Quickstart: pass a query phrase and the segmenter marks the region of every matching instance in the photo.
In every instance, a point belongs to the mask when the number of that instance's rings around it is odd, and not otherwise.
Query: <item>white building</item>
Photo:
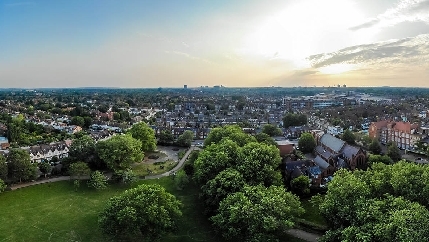
[[[333,135],[333,136],[338,135],[339,135],[343,134],[343,130],[344,131],[342,127],[338,126],[328,126],[327,131],[327,133]]]

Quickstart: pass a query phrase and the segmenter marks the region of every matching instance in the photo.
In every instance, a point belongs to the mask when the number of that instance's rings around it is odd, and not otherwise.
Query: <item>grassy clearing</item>
[[[97,217],[107,200],[111,197],[123,191],[126,187],[116,186],[112,186],[108,189],[103,191],[96,191],[88,189],[83,184],[79,190],[75,192],[72,182],[68,181],[62,181],[49,184],[38,185],[4,193],[0,195],[0,212],[2,220],[0,224],[0,241],[8,242],[23,241],[104,241],[100,232],[97,226]]]
[[[166,172],[169,171],[175,167],[175,166],[179,163],[172,160],[169,160],[161,162],[156,162],[152,164],[144,163],[139,163],[133,166],[132,169],[135,174],[140,177],[143,177],[148,175],[152,175],[161,174]]]
[[[305,210],[305,212],[301,217],[301,219],[303,219],[312,223],[322,226],[326,226],[326,222],[324,218],[321,215],[317,207],[314,207],[312,203],[311,204],[310,199],[302,199],[301,202],[302,206]]]

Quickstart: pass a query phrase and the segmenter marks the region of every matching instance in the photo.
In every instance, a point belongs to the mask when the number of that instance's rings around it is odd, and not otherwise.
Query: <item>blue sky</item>
[[[211,85],[238,86],[327,86],[341,84],[352,86],[429,86],[429,0],[336,0],[264,1],[260,0],[214,1],[148,1],[80,0],[74,1],[52,0],[1,0],[0,5],[0,84],[4,87],[72,87],[95,86],[134,87],[170,87]]]

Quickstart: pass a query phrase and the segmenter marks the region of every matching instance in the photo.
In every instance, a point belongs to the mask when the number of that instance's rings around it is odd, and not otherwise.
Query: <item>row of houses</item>
[[[50,162],[54,157],[61,159],[69,156],[68,155],[69,149],[73,141],[69,139],[63,141],[55,142],[48,144],[34,145],[36,146],[20,147],[27,151],[30,155],[31,163]],[[101,132],[93,132],[89,135],[96,141],[105,140],[115,134],[107,131],[103,131]],[[7,156],[9,152],[8,148],[0,151],[0,155]]]

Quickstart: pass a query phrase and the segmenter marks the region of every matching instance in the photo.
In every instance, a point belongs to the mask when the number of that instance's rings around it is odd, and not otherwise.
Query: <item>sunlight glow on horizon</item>
[[[251,33],[246,36],[244,42],[244,48],[248,53],[268,58],[273,57],[288,60],[299,63],[303,64],[302,61],[308,56],[312,54],[333,51],[339,47],[344,47],[353,44],[369,41],[369,38],[361,39],[356,39],[355,36],[350,36],[348,28],[357,24],[365,20],[364,15],[355,7],[353,3],[347,0],[329,0],[325,1],[311,0],[305,0],[297,3],[267,17],[266,21],[262,23]],[[345,21],[337,21],[342,18]]]

